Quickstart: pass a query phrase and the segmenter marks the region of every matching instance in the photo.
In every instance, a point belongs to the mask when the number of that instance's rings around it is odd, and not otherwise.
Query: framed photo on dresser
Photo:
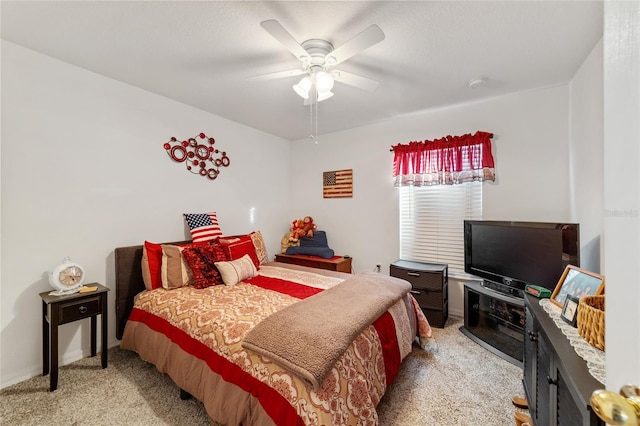
[[[569,295],[567,296],[562,310],[560,315],[563,320],[568,323],[574,327],[577,327],[577,314],[579,302],[579,298],[574,297]]]
[[[602,275],[582,269],[572,265],[568,265],[564,271],[550,298],[551,302],[560,307],[564,307],[567,297],[570,296],[577,299],[587,296],[598,295],[604,293],[604,289],[605,279]]]

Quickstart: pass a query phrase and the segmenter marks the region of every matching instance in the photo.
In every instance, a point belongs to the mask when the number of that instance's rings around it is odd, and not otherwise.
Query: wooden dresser
[[[349,257],[336,257],[329,259],[322,258],[317,256],[299,255],[276,254],[274,259],[278,262],[286,263],[315,268],[341,272],[352,273],[352,259]]]
[[[606,388],[590,374],[585,360],[578,356],[567,338],[540,304],[539,299],[525,293],[525,321],[524,370],[523,383],[529,406],[529,412],[536,426],[559,425],[605,426],[592,409],[590,399],[592,391]]]

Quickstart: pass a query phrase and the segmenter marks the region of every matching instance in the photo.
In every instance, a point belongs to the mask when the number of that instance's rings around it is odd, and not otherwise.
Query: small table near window
[[[352,269],[352,258],[348,257],[336,256],[332,258],[328,259],[316,256],[300,255],[296,255],[276,254],[274,259],[278,262],[286,263],[315,268],[341,272],[351,273]]]
[[[437,327],[444,328],[448,315],[448,264],[441,264],[402,260],[398,260],[390,265],[390,276],[403,279],[411,283],[412,287],[411,292],[421,308],[431,325]]]
[[[101,315],[101,324],[102,352],[101,356],[102,368],[107,368],[107,338],[108,334],[107,307],[107,293],[110,289],[97,283],[89,283],[88,287],[97,287],[97,290],[86,293],[77,293],[69,295],[57,296],[50,295],[50,291],[40,293],[42,304],[43,348],[43,377],[51,372],[50,379],[50,392],[57,389],[59,363],[58,356],[58,326],[86,318],[91,318],[91,356],[96,356],[97,350],[96,346],[97,334],[97,315]]]

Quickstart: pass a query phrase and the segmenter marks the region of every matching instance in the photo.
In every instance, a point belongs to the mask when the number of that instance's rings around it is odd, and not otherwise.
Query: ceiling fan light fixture
[[[293,85],[293,88],[296,93],[300,96],[305,99],[309,99],[309,94],[312,84],[311,80],[308,76],[304,76],[297,84]]]
[[[333,76],[329,73],[325,71],[320,71],[316,73],[315,77],[317,90],[320,92],[330,92],[334,85],[334,80]]]
[[[327,91],[318,91],[317,96],[317,101],[320,102],[327,99],[331,98],[334,94],[329,90],[325,90]]]

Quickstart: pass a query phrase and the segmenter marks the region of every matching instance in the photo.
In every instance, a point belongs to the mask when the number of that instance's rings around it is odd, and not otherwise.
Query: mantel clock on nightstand
[[[97,334],[97,315],[101,315],[101,323],[102,351],[101,356],[102,368],[107,368],[107,338],[108,334],[107,307],[107,293],[110,289],[97,283],[86,284],[87,287],[98,287],[94,291],[83,293],[77,293],[59,296],[51,295],[51,291],[40,293],[42,301],[43,349],[43,376],[50,373],[50,391],[56,390],[58,379],[58,326],[86,318],[91,318],[91,356],[96,356],[97,350],[96,346]]]

